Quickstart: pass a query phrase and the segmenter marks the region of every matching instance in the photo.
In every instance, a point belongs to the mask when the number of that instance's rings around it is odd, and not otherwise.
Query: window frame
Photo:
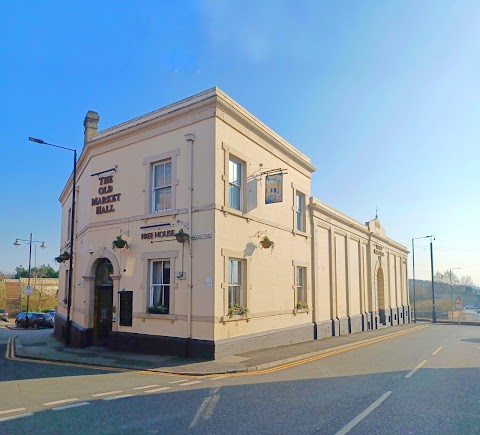
[[[223,291],[223,306],[222,321],[237,320],[247,320],[247,316],[238,316],[228,317],[229,307],[229,260],[237,260],[241,261],[242,267],[242,273],[241,271],[242,280],[240,302],[241,300],[241,306],[251,309],[250,305],[251,278],[250,274],[251,268],[251,257],[247,257],[243,251],[236,251],[222,248],[221,253],[224,259],[224,271],[223,282],[220,284]]]
[[[150,217],[177,214],[176,203],[176,191],[179,184],[177,176],[178,157],[180,154],[180,149],[178,148],[166,152],[148,157],[144,159],[143,163],[145,167],[145,186],[144,190],[145,196],[145,216]],[[170,191],[171,200],[170,209],[162,211],[154,211],[154,173],[155,167],[161,164],[167,163],[170,159],[171,163],[171,193]]]
[[[226,213],[229,213],[240,216],[244,216],[248,211],[248,199],[247,194],[248,190],[247,185],[247,169],[249,166],[249,160],[247,156],[239,151],[230,147],[227,143],[222,143],[222,148],[224,152],[224,164],[222,177],[221,177],[224,183],[224,194],[222,210]],[[230,183],[230,160],[231,160],[241,165],[241,172],[242,184],[240,194],[240,209],[232,208],[229,203]]]
[[[306,280],[306,267],[302,266],[295,266],[295,274],[296,302],[295,307],[299,301],[301,301],[306,304],[307,304]],[[298,281],[299,275],[302,279],[302,282],[300,286],[299,281],[299,279]],[[302,297],[300,299],[299,294],[299,289],[301,289],[301,293]],[[300,276],[299,274],[300,271]]]
[[[294,217],[295,215],[294,226],[296,232],[306,233],[306,195],[298,189],[295,189],[294,204]],[[298,227],[299,221],[299,217],[301,221],[301,228]],[[299,208],[299,198],[302,201]]]
[[[228,257],[228,278],[227,282],[228,286],[228,308],[231,309],[236,305],[243,306],[244,294],[244,285],[245,281],[244,276],[245,264],[245,260],[232,257]],[[238,275],[239,283],[233,283],[230,281],[231,275],[231,269],[230,267],[233,262],[237,262],[239,266],[239,271]],[[231,287],[238,287],[239,289],[238,293],[239,293],[238,303],[235,301],[231,302],[230,298],[231,294]]]
[[[155,289],[154,287],[156,286],[160,287],[161,291],[162,296],[162,287],[168,286],[168,312],[164,314],[170,314],[170,307],[172,284],[172,274],[171,272],[172,268],[172,264],[169,258],[167,259],[161,258],[163,259],[158,259],[150,260],[149,271],[149,300],[148,307],[153,306]],[[154,263],[162,263],[162,280],[164,273],[164,264],[168,262],[170,267],[169,272],[169,284],[161,283],[155,284],[153,283],[154,277]],[[165,303],[161,303],[161,305],[165,306]],[[162,298],[160,295],[160,301]]]
[[[297,271],[300,267],[303,271],[303,276],[304,280],[303,291],[304,299],[302,300],[308,307],[310,298],[309,296],[310,290],[310,280],[311,278],[309,274],[310,272],[310,264],[306,261],[292,260],[293,272],[293,283],[292,287],[293,293],[294,307],[293,311],[295,315],[295,313],[300,312],[309,311],[309,309],[298,309],[297,304],[300,299],[298,299],[297,282]]]
[[[151,175],[152,179],[152,183],[151,194],[152,195],[151,202],[151,212],[156,214],[158,213],[171,212],[172,210],[172,159],[166,159],[155,163],[151,165],[152,174]],[[160,167],[160,166],[164,166],[164,175],[166,171],[166,165],[170,163],[170,183],[164,185],[160,187],[155,187],[155,181],[156,169]],[[156,193],[169,188],[170,188],[170,208],[155,210],[156,200]],[[165,180],[165,174],[164,177]]]
[[[244,201],[243,197],[244,187],[244,162],[243,162],[234,156],[229,155],[229,159],[228,163],[229,167],[228,176],[228,207],[235,210],[242,212],[244,208]],[[238,208],[230,203],[230,192],[232,187],[239,190],[239,201]],[[231,164],[239,166],[239,172],[240,184],[236,183],[230,179],[232,174],[230,168]]]
[[[174,250],[170,251],[161,251],[142,253],[140,258],[143,262],[143,274],[144,280],[141,284],[141,288],[144,289],[143,294],[143,312],[148,314],[150,316],[170,316],[175,314],[175,295],[178,284],[175,279],[176,258],[178,258],[178,250]],[[149,314],[148,309],[153,301],[151,292],[151,288],[153,268],[153,261],[170,261],[170,284],[169,307],[168,314]]]

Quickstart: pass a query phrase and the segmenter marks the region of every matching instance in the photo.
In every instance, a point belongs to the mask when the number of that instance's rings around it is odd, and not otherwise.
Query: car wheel
[[[40,328],[39,327],[38,323],[34,322],[36,323],[33,323],[32,328],[36,329]]]

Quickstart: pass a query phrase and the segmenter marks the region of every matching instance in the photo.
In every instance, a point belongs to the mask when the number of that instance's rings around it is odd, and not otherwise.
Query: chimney
[[[97,112],[93,111],[88,111],[85,117],[83,125],[84,125],[84,147],[98,131],[98,123],[100,118]]]

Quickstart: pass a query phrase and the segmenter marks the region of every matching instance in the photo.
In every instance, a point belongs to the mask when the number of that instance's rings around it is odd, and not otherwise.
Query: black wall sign
[[[133,299],[133,291],[122,291],[118,294],[120,294],[120,323],[119,321],[120,326],[132,326]]]

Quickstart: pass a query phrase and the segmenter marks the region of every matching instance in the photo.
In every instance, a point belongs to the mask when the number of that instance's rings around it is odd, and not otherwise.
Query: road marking
[[[100,397],[115,394],[121,393],[124,391],[119,390],[118,391],[114,391],[101,393],[93,394],[92,397]]]
[[[343,435],[347,433],[362,420],[366,417],[385,400],[386,400],[393,391],[388,391],[373,403],[365,410],[349,423],[334,435]]]
[[[211,380],[218,380],[223,379],[229,376],[225,375],[223,375],[221,376],[216,377],[212,378],[208,378]]]
[[[12,409],[8,410],[0,411],[0,415],[2,415],[15,412],[24,411],[27,409],[25,408],[15,408],[17,409]]]
[[[432,355],[436,355],[439,351],[443,349],[443,346],[440,346],[436,351],[432,353]]]
[[[202,403],[198,409],[190,425],[190,429],[194,428],[202,418],[206,420],[210,419],[213,414],[215,408],[220,398],[220,394],[217,394],[220,388],[221,387],[217,387],[212,390],[210,395],[204,399]]]
[[[35,414],[31,413],[27,413],[25,414],[21,414],[19,415],[6,417],[0,418],[0,422],[2,422],[6,421],[20,418],[29,416],[33,416]]]
[[[107,401],[120,399],[124,398],[131,397],[134,395],[132,394],[125,394],[125,395],[110,397],[102,399],[102,400]]]
[[[192,382],[188,382],[179,384],[181,386],[188,386],[204,382],[202,381],[190,381]]]
[[[425,364],[427,363],[427,360],[425,360],[418,365],[405,376],[405,378],[409,378],[419,369]]]
[[[139,390],[151,388],[157,387],[160,385],[155,384],[153,385],[152,385],[136,387],[132,388],[135,390]]]
[[[151,390],[143,391],[146,393],[153,393],[163,391],[169,390],[172,388],[168,387],[163,387],[159,388]]]
[[[79,403],[78,403],[56,407],[55,407],[51,409],[57,411],[62,410],[83,406],[91,404],[88,402],[81,402]]]
[[[73,399],[68,399],[56,401],[51,402],[43,403],[43,406],[47,406],[56,405],[64,403],[74,402],[80,400],[77,398],[71,398]]]
[[[185,379],[181,379],[183,380],[179,380],[168,382],[171,384],[179,383],[181,382],[185,382]]]

